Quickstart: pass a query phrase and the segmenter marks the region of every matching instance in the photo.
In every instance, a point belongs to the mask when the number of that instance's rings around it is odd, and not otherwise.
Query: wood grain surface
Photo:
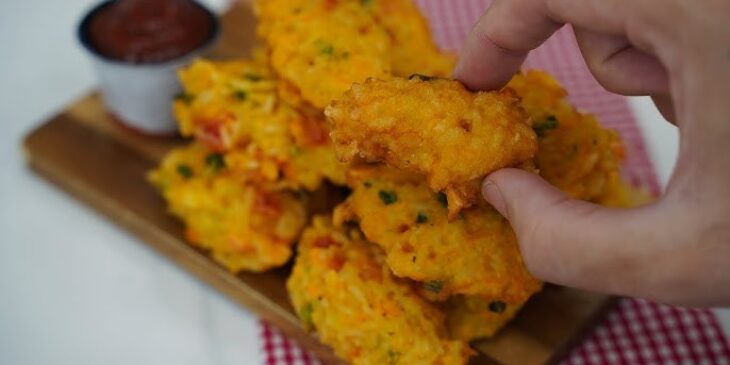
[[[97,93],[93,93],[78,101],[28,135],[23,143],[28,164],[42,176],[106,216],[110,220],[138,236],[140,240],[175,262],[186,270],[297,340],[301,346],[315,353],[327,364],[340,363],[329,349],[301,327],[289,303],[284,284],[290,268],[286,267],[263,274],[232,274],[214,262],[203,252],[185,243],[182,224],[167,214],[164,202],[145,180],[145,173],[156,165],[169,149],[184,142],[181,138],[146,137],[120,126],[105,110]],[[614,301],[607,296],[570,289],[549,286],[531,300],[514,320],[495,338],[472,343],[480,354],[472,360],[471,364],[516,364],[523,365],[553,363],[563,355]],[[223,36],[219,45],[208,57],[215,59],[229,59],[248,55],[257,42],[254,35],[255,19],[249,6],[244,2],[228,11],[222,18]]]

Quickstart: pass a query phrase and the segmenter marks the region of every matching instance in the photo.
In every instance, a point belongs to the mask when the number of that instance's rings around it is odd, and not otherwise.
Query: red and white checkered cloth
[[[635,299],[622,299],[614,310],[577,346],[562,361],[562,365],[649,364],[689,364],[730,365],[730,349],[714,314],[709,310],[701,310],[677,308]],[[265,365],[319,365],[323,363],[299,348],[297,344],[266,323],[261,321],[261,334],[266,356]]]
[[[562,363],[571,365],[588,364],[707,364],[730,365],[730,347],[712,311],[676,308],[636,299],[622,299],[619,303],[584,341],[569,353]],[[605,126],[615,129],[621,134],[627,150],[625,174],[635,184],[646,186],[658,193],[659,186],[645,148],[643,137],[624,97],[606,92],[592,77],[579,53],[572,31],[565,26],[542,46],[530,54],[524,68],[543,68],[552,74],[566,87],[574,104],[597,115]],[[445,49],[458,50],[472,26],[489,4],[491,0],[416,0],[429,18],[436,41]],[[266,356],[266,365],[313,365],[321,363],[269,325],[261,322],[263,346]]]

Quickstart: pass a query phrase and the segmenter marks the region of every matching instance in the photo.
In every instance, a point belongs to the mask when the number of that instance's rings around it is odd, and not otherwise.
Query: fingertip
[[[454,73],[454,77],[463,82],[470,90],[493,90],[502,88],[520,68],[530,50],[536,48],[558,29],[562,26],[551,19],[542,1],[526,0],[506,0],[504,1],[494,1],[472,29],[462,49],[457,66]]]
[[[545,196],[551,197],[557,194],[563,195],[538,175],[521,169],[513,168],[505,168],[494,172],[486,177],[482,184],[482,193],[484,198],[488,202],[504,216],[511,220],[518,218],[514,216],[517,210],[522,211],[525,205],[538,199],[540,200]]]
[[[518,231],[534,222],[544,209],[552,206],[558,202],[570,199],[565,194],[535,173],[515,168],[506,168],[497,171],[486,177],[482,185],[482,193],[485,199],[497,209],[501,214],[507,218]]]
[[[482,39],[476,37],[469,40],[461,53],[453,74],[454,78],[460,81],[469,89],[474,91],[487,90],[497,90],[506,85],[516,72],[518,72],[528,52],[523,52],[519,53],[506,51],[491,41]]]
[[[489,181],[499,186],[502,186],[510,190],[518,189],[520,190],[534,188],[534,184],[552,186],[536,173],[517,168],[503,168],[492,173],[485,178],[485,182]]]

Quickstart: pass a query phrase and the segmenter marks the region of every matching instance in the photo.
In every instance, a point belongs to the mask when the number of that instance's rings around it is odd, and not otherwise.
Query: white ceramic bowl
[[[92,57],[92,62],[100,82],[101,93],[106,107],[119,121],[140,132],[153,135],[171,135],[176,133],[177,127],[172,114],[172,100],[182,91],[177,76],[177,70],[210,49],[218,39],[220,27],[217,17],[209,10],[197,3],[212,20],[213,28],[206,42],[192,51],[176,59],[161,63],[131,63],[106,57],[97,51],[89,39],[88,30],[90,21],[96,13],[113,2],[113,0],[103,2],[88,12],[79,25],[78,32],[79,41]]]

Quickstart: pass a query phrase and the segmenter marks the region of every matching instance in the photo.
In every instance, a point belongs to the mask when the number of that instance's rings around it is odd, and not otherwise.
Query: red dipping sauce
[[[199,5],[190,0],[116,0],[100,9],[88,22],[88,39],[95,50],[104,57],[132,63],[161,63],[175,59],[193,51],[207,42],[214,31],[214,22],[209,13]]]

